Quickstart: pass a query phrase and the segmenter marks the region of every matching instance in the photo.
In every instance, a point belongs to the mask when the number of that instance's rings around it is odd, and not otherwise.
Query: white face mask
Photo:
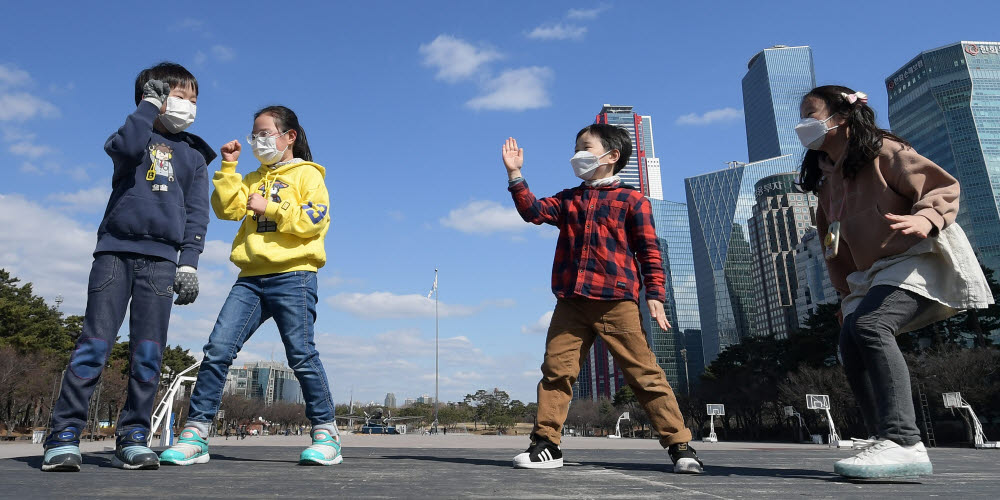
[[[265,137],[259,136],[253,137],[253,142],[252,147],[254,156],[264,165],[271,165],[281,160],[288,146],[280,150],[276,146],[276,138],[287,133],[287,132],[278,135]]]
[[[822,145],[828,132],[840,126],[827,127],[826,122],[830,120],[834,115],[832,115],[822,121],[811,117],[804,118],[795,126],[795,130],[803,146],[812,150],[818,150]]]
[[[590,180],[596,172],[597,168],[603,165],[607,165],[607,163],[600,163],[599,159],[611,153],[611,150],[599,156],[597,156],[587,150],[577,152],[570,160],[570,163],[576,176],[584,180]]]
[[[178,133],[186,129],[194,122],[196,115],[196,105],[191,101],[172,96],[167,98],[165,112],[159,116],[160,123],[171,133]]]

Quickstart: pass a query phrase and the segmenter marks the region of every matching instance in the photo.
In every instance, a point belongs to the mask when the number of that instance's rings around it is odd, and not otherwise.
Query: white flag
[[[437,291],[438,285],[438,279],[437,272],[435,273],[435,277],[431,290],[427,293],[427,298],[431,298],[432,295]]]

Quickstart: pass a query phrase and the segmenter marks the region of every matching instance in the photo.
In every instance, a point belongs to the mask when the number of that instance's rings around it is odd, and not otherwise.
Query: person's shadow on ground
[[[100,452],[96,453],[88,453],[82,454],[82,465],[86,465],[102,467],[112,467],[111,462],[113,456],[113,452]],[[13,461],[24,463],[29,467],[36,470],[41,471],[41,467],[43,460],[43,454],[29,456],[9,458]]]

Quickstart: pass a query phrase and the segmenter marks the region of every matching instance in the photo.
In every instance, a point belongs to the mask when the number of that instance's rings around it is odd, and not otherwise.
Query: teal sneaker
[[[341,446],[338,436],[331,435],[329,431],[325,429],[318,429],[312,431],[312,445],[305,449],[300,456],[300,465],[333,465],[342,463]]]
[[[66,472],[76,472],[80,470],[82,459],[79,447],[79,432],[75,427],[70,427],[58,432],[53,432],[49,435],[44,444],[45,451],[41,471]]]
[[[200,437],[196,430],[189,428],[185,428],[181,433],[177,443],[161,453],[160,458],[161,463],[165,464],[182,466],[207,463],[210,459],[207,440]]]

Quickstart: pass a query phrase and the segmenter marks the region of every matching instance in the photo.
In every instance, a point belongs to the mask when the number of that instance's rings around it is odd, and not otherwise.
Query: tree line
[[[31,429],[47,426],[63,373],[78,337],[82,332],[83,316],[74,315],[67,316],[35,294],[31,283],[23,283],[4,269],[0,269],[0,422],[6,437],[29,433]],[[118,341],[113,347],[99,384],[91,401],[90,422],[85,434],[94,432],[97,428],[96,422],[108,421],[113,426],[125,403],[128,375],[129,345],[128,341]],[[158,402],[179,372],[196,362],[188,351],[177,346],[166,346],[164,350]]]

